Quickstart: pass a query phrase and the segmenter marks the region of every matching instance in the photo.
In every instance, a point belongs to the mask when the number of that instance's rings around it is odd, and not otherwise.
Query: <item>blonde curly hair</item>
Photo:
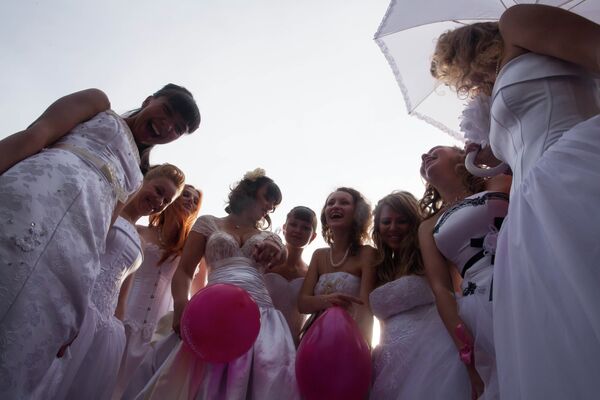
[[[430,70],[433,77],[443,82],[456,91],[461,98],[471,98],[483,92],[490,97],[496,77],[496,71],[502,56],[504,43],[497,22],[485,22],[468,25],[443,33],[438,39],[432,59]]]

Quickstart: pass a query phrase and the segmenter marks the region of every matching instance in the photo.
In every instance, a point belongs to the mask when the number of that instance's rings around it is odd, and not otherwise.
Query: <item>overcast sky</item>
[[[0,66],[0,138],[25,128],[53,101],[64,94],[94,86],[106,92],[115,111],[124,112],[140,105],[145,97],[170,81],[191,89],[201,108],[202,124],[196,133],[154,151],[152,162],[171,162],[183,169],[190,182],[205,192],[201,213],[222,216],[229,187],[250,170],[261,166],[281,187],[284,201],[273,216],[275,229],[281,226],[290,207],[305,204],[319,213],[327,195],[338,186],[354,186],[373,203],[393,190],[409,190],[419,198],[424,189],[419,173],[420,155],[436,144],[456,144],[448,135],[406,114],[400,90],[383,55],[372,38],[387,8],[388,0],[270,0],[234,0],[224,1],[190,0],[170,2],[149,0],[55,1],[7,0],[0,2]],[[320,238],[306,253],[307,262],[313,248],[324,245]]]

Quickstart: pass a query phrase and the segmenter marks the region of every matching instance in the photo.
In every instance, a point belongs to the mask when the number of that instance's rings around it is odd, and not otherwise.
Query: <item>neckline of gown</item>
[[[264,274],[265,276],[268,275],[273,275],[277,276],[281,279],[290,284],[298,280],[302,280],[306,278],[304,277],[300,277],[294,278],[290,280],[287,279],[281,275],[277,273],[273,272],[269,272]]]

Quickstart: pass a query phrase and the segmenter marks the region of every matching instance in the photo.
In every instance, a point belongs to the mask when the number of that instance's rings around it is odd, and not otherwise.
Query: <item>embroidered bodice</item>
[[[141,241],[134,226],[130,223],[121,217],[118,217],[108,233],[105,252],[100,259],[100,271],[97,277],[92,290],[91,297],[92,304],[98,310],[101,321],[107,322],[114,314],[121,285],[127,275],[141,264],[142,256]]]
[[[463,278],[466,271],[484,256],[495,254],[496,238],[500,225],[508,210],[508,197],[505,193],[491,192],[481,192],[468,197],[449,208],[440,216],[434,229],[434,237],[437,247],[444,256],[458,267]]]
[[[139,153],[133,136],[125,121],[111,110],[99,113],[89,120],[78,125],[68,134],[59,139],[52,147],[62,148],[74,153],[97,169],[99,173],[107,179],[115,191],[118,199],[123,202],[140,187],[143,178],[139,167],[140,162]]]
[[[265,231],[260,232],[247,239],[241,246],[233,236],[219,228],[218,222],[218,218],[210,215],[206,215],[198,218],[191,230],[206,236],[206,244],[204,257],[209,270],[214,267],[217,262],[228,258],[237,257],[242,257],[251,259],[252,253],[256,245],[268,238],[274,240],[281,246],[283,246],[279,237],[273,233]],[[251,262],[255,267],[260,269],[257,263]]]
[[[408,275],[384,284],[374,289],[369,296],[370,305],[374,315],[381,321],[385,320],[390,317],[416,308],[425,305],[431,305],[434,301],[434,296],[425,277],[414,275]]]
[[[360,285],[361,281],[360,277],[341,271],[337,271],[320,275],[314,290],[314,295],[319,295],[337,293],[342,293],[358,297],[360,294]]]
[[[600,94],[597,76],[575,65],[555,58],[533,53],[526,53],[508,62],[501,70],[494,86],[492,96],[490,139],[492,149],[496,157],[509,164],[513,173],[513,191],[517,188],[543,153],[559,139],[563,133],[582,121],[600,113]]]

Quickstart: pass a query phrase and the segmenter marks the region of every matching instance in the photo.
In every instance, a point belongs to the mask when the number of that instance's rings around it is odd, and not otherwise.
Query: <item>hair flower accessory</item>
[[[491,97],[483,94],[480,94],[472,99],[466,106],[461,116],[460,129],[468,141],[479,144],[483,147],[486,147],[489,143],[489,137],[491,118],[490,114],[491,104]]]
[[[243,177],[244,180],[248,180],[253,182],[257,180],[258,178],[265,177],[266,173],[264,169],[260,168],[256,168],[256,169],[247,172]]]

